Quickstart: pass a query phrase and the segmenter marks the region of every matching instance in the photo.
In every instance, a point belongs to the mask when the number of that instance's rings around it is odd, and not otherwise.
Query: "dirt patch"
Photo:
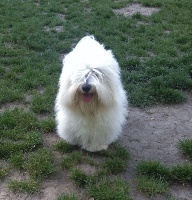
[[[18,181],[23,180],[27,180],[29,177],[27,173],[19,173],[19,172],[15,170],[11,170],[10,172],[9,170],[9,174],[8,178],[2,179],[4,180],[0,182],[0,200],[11,200],[16,199],[18,200],[23,199],[21,200],[27,199],[28,194],[16,193],[10,192],[10,190],[9,190],[7,185],[10,180],[16,180]]]
[[[12,172],[9,176],[4,182],[0,183],[0,199],[3,200],[51,200],[56,200],[60,194],[65,193],[69,193],[69,194],[73,193],[77,195],[80,193],[80,189],[77,188],[69,179],[69,174],[67,173],[61,172],[53,179],[46,180],[42,183],[40,188],[40,192],[36,193],[37,194],[16,193],[12,192],[8,189],[7,184],[9,180],[27,180],[25,175],[16,172]]]
[[[97,170],[95,166],[92,166],[88,164],[81,164],[77,166],[77,168],[83,171],[88,175],[92,175],[96,173]]]
[[[154,13],[158,12],[160,10],[159,8],[147,7],[142,6],[141,4],[135,3],[136,4],[131,4],[126,7],[119,9],[112,10],[117,14],[120,14],[125,16],[128,17],[126,16],[131,16],[138,13],[142,15],[149,16],[153,14]]]
[[[64,14],[57,13],[56,16],[62,20],[64,21],[66,17]],[[65,9],[64,9],[65,11],[67,10]]]
[[[64,31],[64,27],[62,26],[56,26],[53,28],[51,28],[47,26],[45,26],[44,29],[44,31],[49,32],[54,31],[59,32],[63,32]]]
[[[187,163],[190,161],[184,157],[178,148],[178,143],[179,141],[187,138],[192,139],[192,96],[187,94],[188,98],[186,103],[181,105],[165,106],[158,106],[142,110],[137,108],[130,108],[129,113],[129,118],[127,123],[124,129],[124,134],[120,140],[128,150],[131,155],[131,160],[129,164],[127,172],[122,176],[128,180],[133,180],[128,182],[130,182],[132,186],[132,190],[134,199],[137,200],[154,199],[152,198],[148,198],[144,196],[135,189],[136,185],[134,182],[136,176],[135,171],[135,167],[139,161],[144,160],[148,160],[159,161],[163,164],[171,166],[180,163]],[[179,185],[175,185],[170,187],[170,193],[181,200],[192,200],[192,188]],[[163,199],[161,196],[159,199]],[[156,200],[159,198],[153,198]]]
[[[23,104],[19,102],[10,102],[12,103],[7,103],[0,107],[0,114],[7,110],[12,110],[17,109],[15,108],[26,110],[24,111],[29,111],[29,106]]]

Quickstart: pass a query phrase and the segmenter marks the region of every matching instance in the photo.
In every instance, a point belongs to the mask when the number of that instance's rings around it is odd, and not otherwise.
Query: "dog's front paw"
[[[85,145],[87,146],[83,146],[82,148],[90,152],[94,152],[103,150],[107,150],[108,146],[109,145],[94,145],[96,146],[90,145]]]

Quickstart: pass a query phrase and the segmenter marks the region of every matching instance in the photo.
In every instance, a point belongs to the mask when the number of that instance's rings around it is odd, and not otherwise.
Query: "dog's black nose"
[[[90,91],[92,86],[89,84],[83,84],[82,87],[83,92],[87,92],[86,93]]]

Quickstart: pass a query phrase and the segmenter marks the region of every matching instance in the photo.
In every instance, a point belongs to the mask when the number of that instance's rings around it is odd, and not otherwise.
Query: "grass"
[[[137,181],[136,179],[138,189],[142,191],[151,196],[152,196],[159,193],[164,194],[168,192],[168,186],[173,182],[182,183],[183,185],[186,184],[191,184],[192,176],[192,164],[190,163],[177,164],[177,165],[168,167],[156,161],[142,161],[137,165],[137,169],[136,169],[138,176]]]
[[[54,158],[52,153],[50,150],[43,148],[44,149],[39,149],[38,151],[31,153],[28,157],[28,159],[26,163],[25,167],[29,173],[32,178],[38,179],[42,179],[48,177],[48,176],[53,174],[55,171]]]
[[[1,132],[0,139],[1,137],[0,146],[0,157],[8,157],[12,154],[16,152],[24,152],[31,151],[37,148],[42,145],[42,137],[39,131],[40,131],[40,126],[36,117],[31,113],[25,112],[21,110],[17,109],[16,109],[9,111],[5,111],[0,117],[0,126]]]
[[[111,200],[131,200],[131,198],[129,195],[129,186],[127,182],[122,180],[118,178],[112,179],[102,178],[104,179],[101,179],[97,182],[94,184],[90,184],[87,188],[87,192],[89,196],[98,200],[106,200],[104,199]]]
[[[34,180],[22,181],[13,180],[8,183],[8,188],[14,192],[22,192],[29,193],[29,194],[37,192],[39,187],[37,182],[33,181]]]
[[[58,200],[78,200],[77,196],[76,198],[75,195],[71,194],[70,195],[66,194],[65,194],[60,195],[57,199]]]
[[[168,183],[164,180],[160,180],[147,176],[141,176],[137,178],[136,183],[137,181],[137,186],[138,190],[143,192],[150,196],[152,196],[160,194],[164,194],[168,193]]]
[[[0,165],[0,180],[2,180],[8,173],[8,169],[4,167],[1,167]]]
[[[173,167],[172,168],[170,172],[171,179],[176,181],[179,182],[186,183],[190,183],[192,179],[192,164],[179,164]]]
[[[68,155],[65,155],[63,156],[61,164],[63,168],[68,169],[75,165],[82,163],[84,161],[85,161],[86,158],[83,157],[82,152],[76,151]]]
[[[42,145],[42,138],[40,134],[35,132],[29,132],[28,134],[24,136],[24,139],[26,140],[16,143],[15,143],[11,141],[1,141],[1,149],[0,147],[1,153],[1,157],[7,157],[15,153],[16,152],[22,152],[31,151],[35,149],[39,146]]]
[[[31,108],[31,109],[34,113],[41,114],[51,113],[52,111],[52,109],[53,97],[50,95],[39,94],[34,96],[31,105],[32,103]]]
[[[0,127],[2,131],[13,130],[20,130],[20,132],[22,132],[38,130],[40,129],[40,126],[38,121],[36,117],[33,113],[22,111],[24,110],[15,109],[10,111],[9,110],[5,111],[0,117]],[[4,135],[2,132],[1,137],[5,136]],[[17,137],[17,136],[18,135],[14,136]],[[6,133],[5,135],[7,135]],[[11,137],[10,139],[12,139]],[[13,139],[15,139],[14,137]],[[16,116],[18,117],[15,117]]]
[[[42,136],[37,132],[28,132],[28,134],[23,135],[23,141],[19,141],[17,142],[4,140],[0,141],[1,146],[0,147],[0,156],[1,158],[8,157],[17,152],[23,152],[32,151],[36,149],[37,148],[42,145]],[[13,132],[11,132],[8,133],[7,135],[10,135],[8,134]],[[17,131],[14,132],[17,134]],[[6,133],[5,131],[4,133]]]
[[[63,154],[64,154],[61,163],[63,169],[67,169],[70,171],[71,175],[71,179],[79,186],[83,187],[89,183],[91,181],[95,181],[105,175],[112,175],[112,174],[116,175],[125,171],[127,166],[127,162],[130,158],[130,156],[126,149],[118,144],[112,144],[108,150],[94,153],[89,153],[83,150],[80,151],[75,147],[63,141],[61,141],[56,144],[56,149]],[[86,164],[90,166],[90,167],[95,166],[97,170],[94,174],[90,175],[89,175],[77,167],[81,164]],[[98,157],[101,158],[99,162],[95,161]]]
[[[43,148],[41,148],[36,151],[32,152],[28,154],[21,154],[23,153],[14,154],[10,157],[9,161],[12,166],[17,169],[22,170],[27,170],[27,171],[31,177],[32,178],[37,180],[41,180],[51,175],[55,172],[54,158],[52,153],[49,149]]]
[[[52,103],[55,97],[58,75],[60,71],[59,54],[69,52],[74,44],[83,36],[87,34],[94,34],[98,40],[104,43],[106,47],[112,49],[122,69],[122,76],[125,87],[128,92],[130,101],[133,105],[142,106],[146,106],[159,103],[174,103],[183,102],[185,98],[182,91],[191,91],[192,87],[191,72],[191,40],[189,15],[191,2],[173,2],[160,0],[154,2],[143,0],[138,1],[145,6],[153,7],[151,6],[159,7],[160,11],[149,17],[138,14],[127,18],[120,15],[115,15],[112,9],[118,9],[128,4],[132,0],[114,2],[110,0],[99,2],[83,2],[77,1],[72,4],[68,1],[64,2],[59,1],[41,2],[36,5],[34,1],[20,2],[18,0],[12,3],[4,1],[1,2],[1,9],[5,14],[1,20],[2,44],[0,50],[1,61],[0,66],[1,76],[7,79],[1,79],[2,93],[0,100],[1,104],[9,102],[20,101],[25,101],[25,93],[28,91],[35,92],[31,104],[31,110],[38,114],[52,112]],[[7,67],[12,68],[11,72],[6,70]],[[58,27],[64,30],[60,31]],[[143,97],[142,100],[138,97]]]
[[[42,121],[41,126],[43,130],[45,133],[54,132],[55,130],[55,122],[53,118],[47,118],[49,119],[44,119],[46,120]]]
[[[62,140],[63,141],[58,142],[55,146],[56,150],[57,150],[62,153],[69,153],[73,152],[76,148],[75,146],[71,145],[68,143]]]
[[[70,177],[71,180],[80,187],[84,187],[85,186],[90,182],[91,182],[91,178],[92,180],[91,176],[88,175],[83,171],[79,169],[73,168],[75,169],[72,169]]]
[[[159,162],[153,161],[144,161],[140,162],[137,166],[137,170],[136,168],[138,174],[144,175],[147,176],[154,178],[160,179],[164,179],[166,180],[168,178],[169,174],[169,168],[166,167]]]
[[[24,155],[25,154],[19,153],[15,154],[14,154],[10,157],[9,161],[13,167],[19,169],[20,170],[24,169],[24,167],[25,159],[26,159]]]
[[[114,159],[111,158],[106,160],[103,167],[104,167],[104,168],[108,173],[115,174],[121,173],[125,171],[126,171],[127,167],[127,162],[117,157],[112,158]]]
[[[75,2],[59,0],[40,1],[32,0],[25,1],[15,0],[0,0],[0,83],[1,87],[0,104],[1,109],[0,114],[0,159],[7,161],[8,168],[0,167],[0,178],[3,182],[11,167],[28,174],[36,181],[12,181],[12,187],[17,191],[32,192],[33,186],[39,188],[39,184],[35,186],[35,182],[41,183],[45,178],[50,178],[56,174],[56,169],[54,153],[58,151],[62,154],[61,165],[77,184],[84,185],[88,197],[98,199],[109,199],[116,196],[120,199],[130,199],[130,194],[126,191],[128,187],[126,183],[118,179],[107,179],[111,175],[115,176],[125,170],[130,156],[126,149],[118,145],[114,145],[107,151],[91,154],[83,151],[62,141],[58,143],[53,147],[44,147],[44,134],[55,133],[55,123],[53,117],[53,108],[61,66],[61,55],[68,53],[81,38],[88,34],[93,34],[100,42],[105,44],[106,48],[112,50],[119,63],[122,70],[121,74],[124,86],[128,94],[130,104],[140,107],[144,107],[159,104],[167,104],[180,103],[186,101],[185,92],[192,93],[192,36],[191,32],[192,22],[190,17],[191,13],[192,2],[186,0],[180,1],[157,0],[153,1],[147,0],[136,1],[147,7],[158,7],[160,11],[150,16],[144,16],[138,13],[129,17],[114,14],[113,10],[121,8],[134,1],[128,0],[111,1],[113,0],[85,1],[74,0]],[[137,169],[139,175],[152,178],[148,181],[155,185],[153,181],[166,179],[167,181],[190,182],[191,178],[191,165],[180,165],[169,168],[159,163],[151,162],[147,163],[143,162]],[[98,170],[92,177],[79,170],[77,165],[85,163],[95,166]],[[180,141],[179,149],[191,159],[191,140]],[[76,199],[72,196],[63,195],[62,199]],[[111,183],[115,185],[113,189],[109,191]],[[14,107],[21,107],[20,110]]]
[[[58,151],[64,155],[62,159],[62,163],[61,163],[63,168],[68,169],[72,167],[82,163],[86,163],[90,165],[101,166],[101,171],[102,171],[109,174],[116,174],[124,172],[126,170],[127,162],[130,158],[130,156],[128,152],[124,147],[119,145],[120,144],[115,143],[110,146],[107,151],[102,151],[93,153],[87,152],[83,150],[81,151],[76,147],[69,144],[64,141],[59,141],[55,146]],[[97,157],[103,158],[100,164],[99,163],[94,161],[94,158],[98,158]]]
[[[191,139],[187,139],[179,142],[179,148],[183,153],[184,154],[190,158],[191,160],[192,158],[192,140]]]
[[[62,159],[61,164],[63,169],[69,169],[73,166],[74,162],[73,161],[70,157],[71,156],[64,156]]]
[[[102,151],[98,152],[98,154],[104,156],[108,158],[116,158],[116,157],[125,161],[129,160],[130,159],[130,155],[128,151],[122,146],[117,143],[113,143],[111,146],[111,148],[110,148],[106,151]]]

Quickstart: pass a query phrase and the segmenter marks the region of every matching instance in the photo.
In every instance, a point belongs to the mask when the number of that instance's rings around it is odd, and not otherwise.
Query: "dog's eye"
[[[95,72],[94,75],[98,78],[99,78],[99,74]]]
[[[93,71],[94,75],[98,78],[102,76],[102,74],[99,70],[95,69]]]
[[[87,79],[89,75],[90,74],[86,74],[85,77],[85,79]]]

